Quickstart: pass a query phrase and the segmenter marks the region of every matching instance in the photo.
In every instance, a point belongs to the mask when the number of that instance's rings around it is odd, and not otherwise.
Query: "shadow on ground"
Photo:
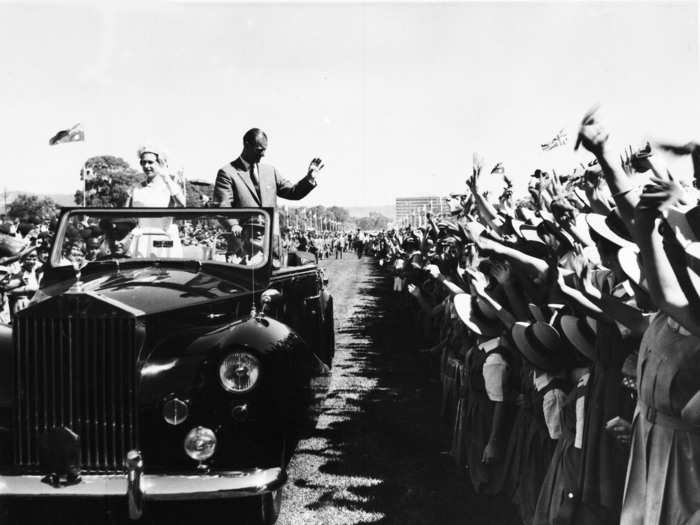
[[[324,413],[313,436],[301,442],[291,469],[290,485],[287,490],[293,507],[280,521],[283,525],[302,523],[462,524],[478,525],[516,523],[512,506],[504,498],[475,496],[465,472],[455,466],[450,456],[446,454],[448,430],[440,420],[438,369],[437,356],[422,353],[417,350],[428,343],[421,340],[411,314],[391,290],[389,277],[374,262],[366,261],[367,268],[355,296],[355,307],[337,329],[338,352],[334,368],[334,379]]]

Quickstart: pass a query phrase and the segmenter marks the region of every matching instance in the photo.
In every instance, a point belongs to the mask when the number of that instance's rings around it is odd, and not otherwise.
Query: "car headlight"
[[[246,393],[253,389],[259,379],[260,371],[260,360],[248,352],[236,352],[227,356],[222,362],[219,368],[219,377],[222,387],[229,392],[238,393]]]
[[[210,458],[214,454],[217,443],[216,437],[213,431],[205,427],[199,426],[192,429],[187,435],[184,442],[184,448],[189,457],[200,462]]]

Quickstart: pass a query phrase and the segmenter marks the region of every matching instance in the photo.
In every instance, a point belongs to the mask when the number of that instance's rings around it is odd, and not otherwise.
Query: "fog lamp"
[[[192,429],[187,435],[184,442],[184,448],[189,457],[200,462],[210,458],[214,454],[217,442],[214,432],[208,428],[199,426]]]
[[[163,407],[163,416],[166,422],[174,426],[181,424],[189,417],[189,406],[187,402],[175,397],[165,400]]]

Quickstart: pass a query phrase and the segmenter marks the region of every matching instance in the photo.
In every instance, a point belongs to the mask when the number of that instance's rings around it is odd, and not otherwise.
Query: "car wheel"
[[[259,497],[259,510],[257,523],[260,525],[272,525],[276,523],[280,513],[282,501],[282,495],[283,489],[281,488],[266,494]]]
[[[335,351],[335,341],[334,318],[334,312],[333,299],[330,298],[326,309],[325,320],[324,334],[322,338],[322,345],[321,350],[326,358],[327,360],[326,364],[331,367]]]

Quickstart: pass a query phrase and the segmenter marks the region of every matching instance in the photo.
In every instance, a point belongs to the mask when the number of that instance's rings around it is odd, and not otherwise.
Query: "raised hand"
[[[685,190],[678,180],[673,177],[668,169],[665,176],[656,171],[654,175],[650,178],[650,183],[645,186],[637,207],[638,210],[656,210],[663,211],[677,204],[683,205],[687,204]]]
[[[324,167],[323,161],[319,158],[315,158],[310,162],[308,170],[307,176],[316,176],[320,170]]]
[[[491,268],[490,273],[499,284],[504,285],[511,281],[512,275],[511,268],[508,262],[495,262]]]
[[[632,150],[631,146],[627,146],[629,147],[624,150],[624,154],[620,155],[621,167],[623,171],[627,176],[631,178],[635,175],[635,169],[632,163]]]
[[[439,278],[441,274],[440,270],[438,266],[434,264],[430,264],[425,267],[425,269],[434,279],[438,279]]]
[[[471,277],[470,283],[474,290],[474,292],[480,295],[486,295],[486,288],[488,285],[488,280],[485,275],[481,272],[477,270],[470,269],[466,269],[466,273]]]
[[[576,144],[574,149],[578,150],[579,145],[583,145],[585,149],[597,156],[603,152],[606,143],[609,137],[609,132],[603,127],[597,114],[599,107],[594,105],[584,116],[581,123]]]

